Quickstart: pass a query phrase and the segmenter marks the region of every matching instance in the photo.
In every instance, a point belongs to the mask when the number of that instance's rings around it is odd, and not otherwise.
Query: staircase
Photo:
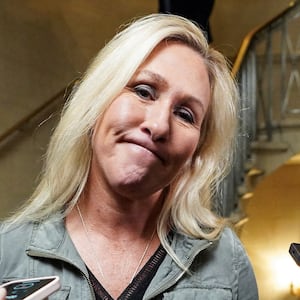
[[[288,8],[265,24],[251,31],[245,38],[233,66],[233,73],[236,77],[239,85],[241,98],[240,111],[240,129],[237,141],[237,151],[233,169],[225,180],[221,194],[222,214],[230,218],[238,225],[242,224],[246,217],[243,208],[243,202],[249,201],[253,189],[260,179],[277,168],[300,150],[300,36],[299,32],[300,24],[300,5],[299,0],[291,3]]]

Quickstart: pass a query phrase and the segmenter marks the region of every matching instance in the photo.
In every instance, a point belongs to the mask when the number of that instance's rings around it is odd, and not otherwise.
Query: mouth
[[[133,144],[143,148],[150,152],[156,157],[164,164],[166,160],[165,157],[165,155],[152,143],[148,141],[139,139],[127,139],[122,142]]]

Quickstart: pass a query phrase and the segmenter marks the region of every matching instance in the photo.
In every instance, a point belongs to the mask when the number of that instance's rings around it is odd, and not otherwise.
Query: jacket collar
[[[29,244],[26,250],[27,254],[31,256],[48,258],[60,260],[64,261],[71,264],[79,269],[88,277],[88,274],[84,263],[76,249],[65,227],[64,220],[61,215],[57,215],[45,221],[41,222],[35,222],[33,225],[32,235],[31,235]]]
[[[27,254],[31,256],[49,258],[64,261],[78,268],[88,279],[88,273],[85,265],[74,245],[65,227],[64,220],[61,216],[55,216],[43,222],[38,222],[34,223],[32,233],[29,244],[26,250]],[[153,297],[177,282],[185,272],[169,255],[167,255],[158,270],[155,276],[151,282],[146,292],[144,299],[149,299]],[[208,248],[214,242],[203,239],[194,239],[185,235],[174,232],[171,246],[180,261],[187,270],[197,255],[202,251]]]
[[[208,240],[202,239],[195,239],[179,233],[174,233],[174,234],[171,246],[178,258],[182,264],[184,266],[185,270],[180,267],[169,255],[167,255],[159,268],[155,276],[151,282],[147,290],[143,299],[150,299],[161,293],[163,291],[169,288],[177,282],[184,274],[189,268],[197,255],[202,251],[206,249],[211,246],[214,242]]]

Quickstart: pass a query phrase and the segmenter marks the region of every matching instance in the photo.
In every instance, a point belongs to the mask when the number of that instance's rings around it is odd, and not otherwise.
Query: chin
[[[163,189],[161,182],[150,180],[155,176],[151,176],[152,178],[146,178],[142,176],[137,176],[137,174],[131,174],[125,177],[124,180],[119,181],[115,184],[114,189],[119,194],[129,198],[142,197],[148,197],[155,194],[161,190]]]

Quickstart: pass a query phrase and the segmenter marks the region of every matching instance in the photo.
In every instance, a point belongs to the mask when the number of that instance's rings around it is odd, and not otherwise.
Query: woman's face
[[[181,43],[170,42],[160,44],[140,67],[127,85],[109,107],[102,118],[96,124],[92,142],[93,157],[90,177],[97,178],[97,182],[103,184],[107,189],[127,197],[139,196],[149,196],[159,191],[168,185],[187,161],[191,159],[197,147],[201,132],[201,125],[210,102],[210,88],[208,74],[202,58],[196,51]]]

